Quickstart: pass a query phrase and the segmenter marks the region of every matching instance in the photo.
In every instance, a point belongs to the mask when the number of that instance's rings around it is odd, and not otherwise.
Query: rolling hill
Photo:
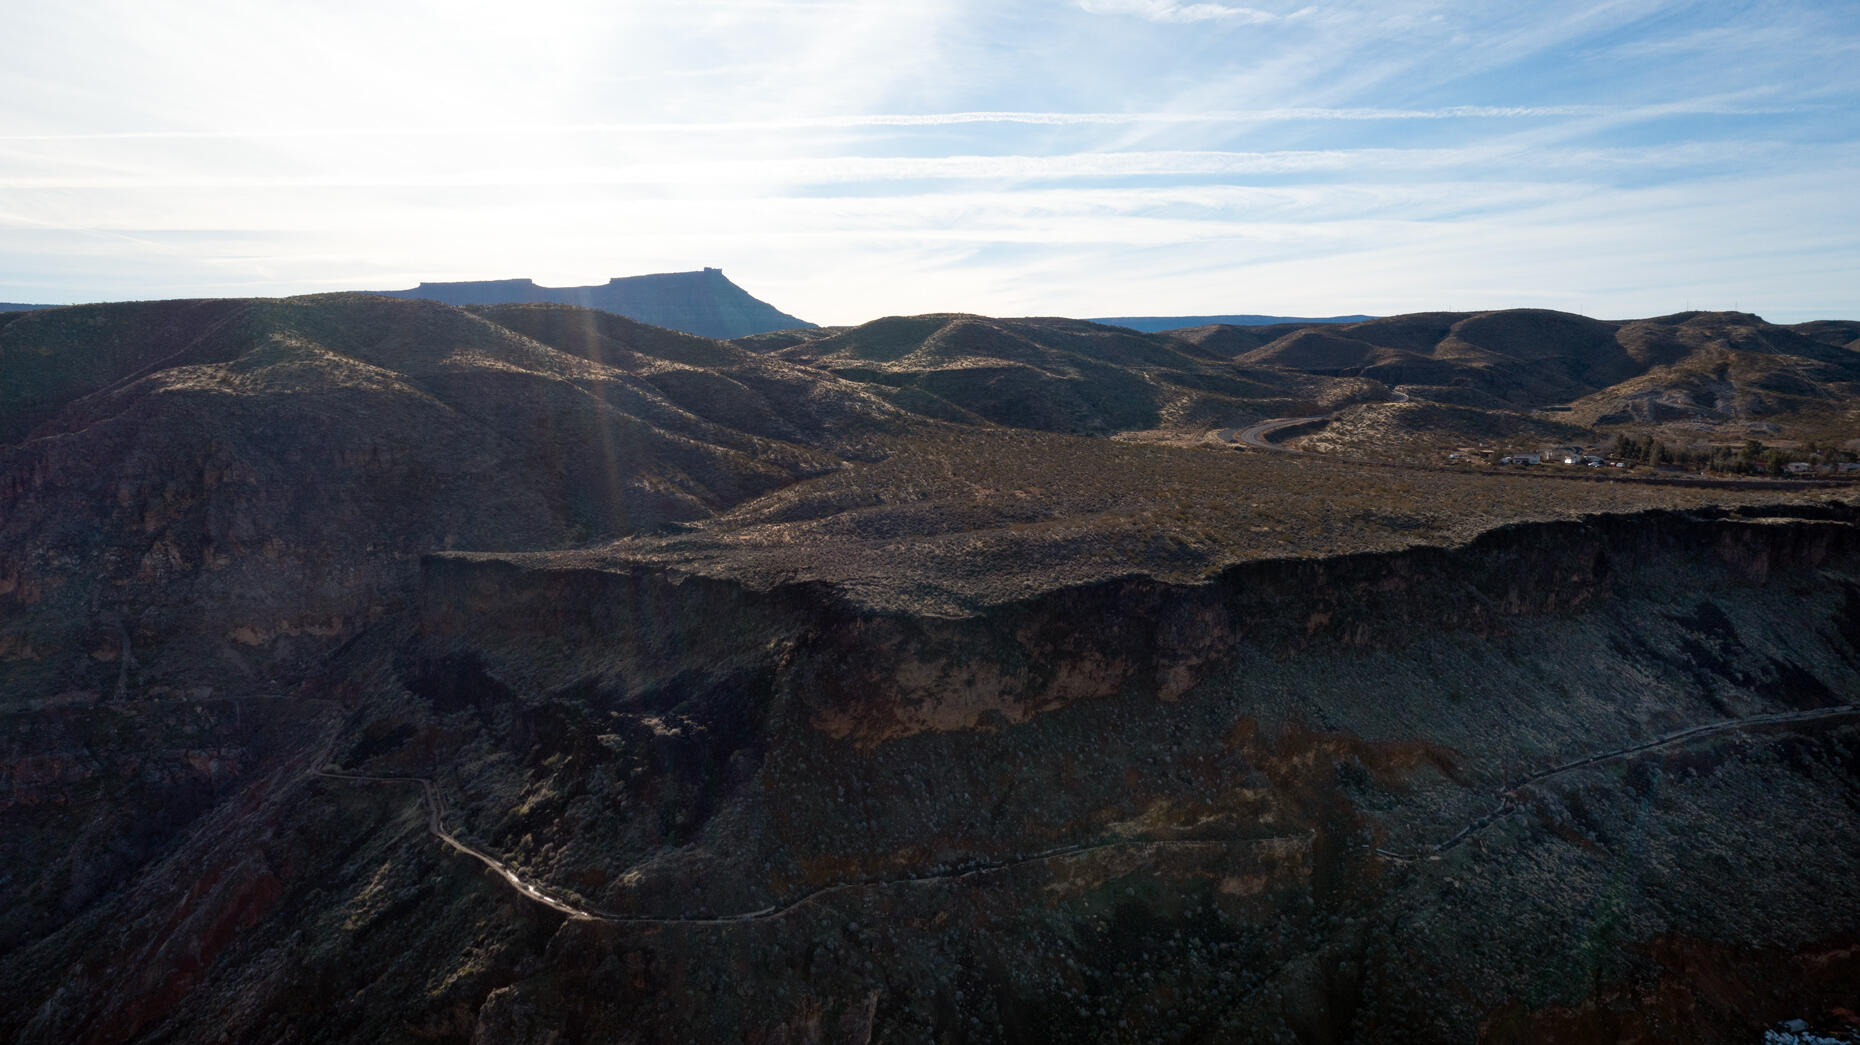
[[[1771,325],[1756,316],[1737,313],[1689,313],[1643,320],[1611,322],[1551,311],[1521,309],[1469,314],[1435,313],[1390,317],[1361,323],[1296,329],[1257,346],[1218,332],[1192,332],[1202,344],[1224,336],[1238,363],[1321,374],[1369,377],[1389,385],[1418,386],[1423,398],[1431,386],[1471,389],[1524,409],[1580,403],[1582,416],[1594,422],[1663,419],[1675,414],[1745,419],[1830,408],[1860,392],[1860,353],[1843,342],[1851,324],[1805,324],[1800,328]]]
[[[1005,319],[949,314],[887,318],[823,336],[755,342],[775,356],[867,384],[904,408],[932,416],[1060,432],[1099,434],[1148,429],[1191,429],[1240,424],[1365,393],[1365,382],[1318,379],[1281,369],[1240,368],[1190,342],[1067,318]]]
[[[1596,442],[1618,432],[1659,433],[1705,454],[1712,445],[1740,444],[1753,425],[1818,439],[1849,440],[1860,434],[1860,351],[1853,347],[1856,324],[1834,321],[1781,327],[1743,313],[1687,313],[1641,320],[1606,321],[1551,311],[1522,309],[1479,313],[1427,313],[1316,327],[1213,327],[1173,332],[1175,336],[1232,359],[1241,366],[1364,379],[1401,392],[1403,402],[1367,402],[1340,413],[1309,445],[1335,452],[1428,457],[1457,442],[1529,444]]]

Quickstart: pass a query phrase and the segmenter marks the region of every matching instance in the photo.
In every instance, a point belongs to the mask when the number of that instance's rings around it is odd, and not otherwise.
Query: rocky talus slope
[[[341,297],[54,310],[0,324],[9,430],[0,453],[0,858],[0,1038],[24,1042],[1111,1041],[1750,1041],[1789,1018],[1833,1032],[1860,1003],[1860,505],[1845,487],[1636,484],[1370,468],[1309,457],[1057,435],[1125,385],[1096,366],[1151,376],[1127,424],[1174,403],[1240,415],[1275,396],[1359,395],[1362,386],[1248,372],[1123,332],[926,317],[918,346],[827,334],[754,350],[552,305],[483,308]],[[987,350],[1079,394],[1049,413],[913,412],[904,389],[1001,410],[989,378],[923,382]]]

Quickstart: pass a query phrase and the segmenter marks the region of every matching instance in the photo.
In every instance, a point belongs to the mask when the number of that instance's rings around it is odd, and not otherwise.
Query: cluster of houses
[[[1606,456],[1598,448],[1560,447],[1530,452],[1520,452],[1498,457],[1494,463],[1501,466],[1526,466],[1550,464],[1577,467],[1604,468],[1626,468],[1629,462]],[[1845,475],[1860,474],[1860,461],[1790,461],[1782,467],[1791,475],[1831,474]],[[1495,451],[1488,449],[1462,447],[1447,456],[1450,462],[1468,462],[1483,458],[1491,458]],[[1680,471],[1672,466],[1656,466],[1656,471]]]
[[[1805,461],[1792,461],[1785,464],[1784,468],[1787,473],[1800,475],[1815,474],[1838,474],[1842,475],[1860,473],[1860,462],[1844,461],[1814,463]]]
[[[1546,463],[1597,468],[1604,467],[1626,468],[1627,462],[1609,458],[1601,454],[1597,448],[1562,447],[1553,449],[1507,455],[1497,459],[1497,464],[1507,466],[1541,465]]]

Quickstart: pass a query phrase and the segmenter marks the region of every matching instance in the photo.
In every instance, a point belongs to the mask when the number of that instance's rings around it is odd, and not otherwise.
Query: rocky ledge
[[[1860,819],[1860,514],[1849,506],[1639,512],[1501,527],[1457,546],[1237,564],[1197,584],[1116,577],[944,615],[879,610],[834,583],[734,578],[721,566],[448,552],[423,559],[414,619],[349,643],[324,665],[326,711],[298,702],[297,744],[246,743],[231,793],[205,804],[172,847],[54,930],[36,924],[8,954],[0,1024],[21,1041],[216,1040],[290,1027],[300,1040],[1025,1040],[1749,1040],[1785,1019],[1835,1027],[1860,981]]]

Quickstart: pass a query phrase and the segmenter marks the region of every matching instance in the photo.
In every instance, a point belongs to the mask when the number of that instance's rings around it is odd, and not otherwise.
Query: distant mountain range
[[[787,329],[807,329],[815,326],[754,297],[725,277],[720,269],[707,267],[699,271],[612,278],[607,284],[575,287],[543,287],[528,279],[457,282],[424,282],[411,290],[374,292],[387,297],[430,300],[454,306],[553,303],[575,305],[610,312],[652,325],[710,337],[729,338]]]
[[[1316,318],[1257,315],[1212,315],[1208,316],[1146,317],[1119,317],[1097,318],[1088,321],[1102,324],[1118,326],[1149,333],[1215,325],[1244,326],[1262,326],[1286,324],[1311,325],[1362,322],[1376,317],[1365,315],[1348,315]]]
[[[699,271],[612,278],[607,284],[576,287],[543,287],[528,279],[449,282],[424,282],[411,290],[372,292],[389,297],[432,300],[456,306],[531,303],[562,303],[600,309],[653,325],[711,337],[732,338],[780,330],[815,329],[817,325],[787,314],[748,294],[713,267]],[[1217,325],[1257,327],[1277,325],[1301,326],[1360,322],[1376,318],[1365,314],[1314,318],[1259,315],[1214,315],[1206,316],[1096,318],[1087,321],[1149,333]],[[61,306],[42,304],[0,303],[0,312],[28,311]]]

